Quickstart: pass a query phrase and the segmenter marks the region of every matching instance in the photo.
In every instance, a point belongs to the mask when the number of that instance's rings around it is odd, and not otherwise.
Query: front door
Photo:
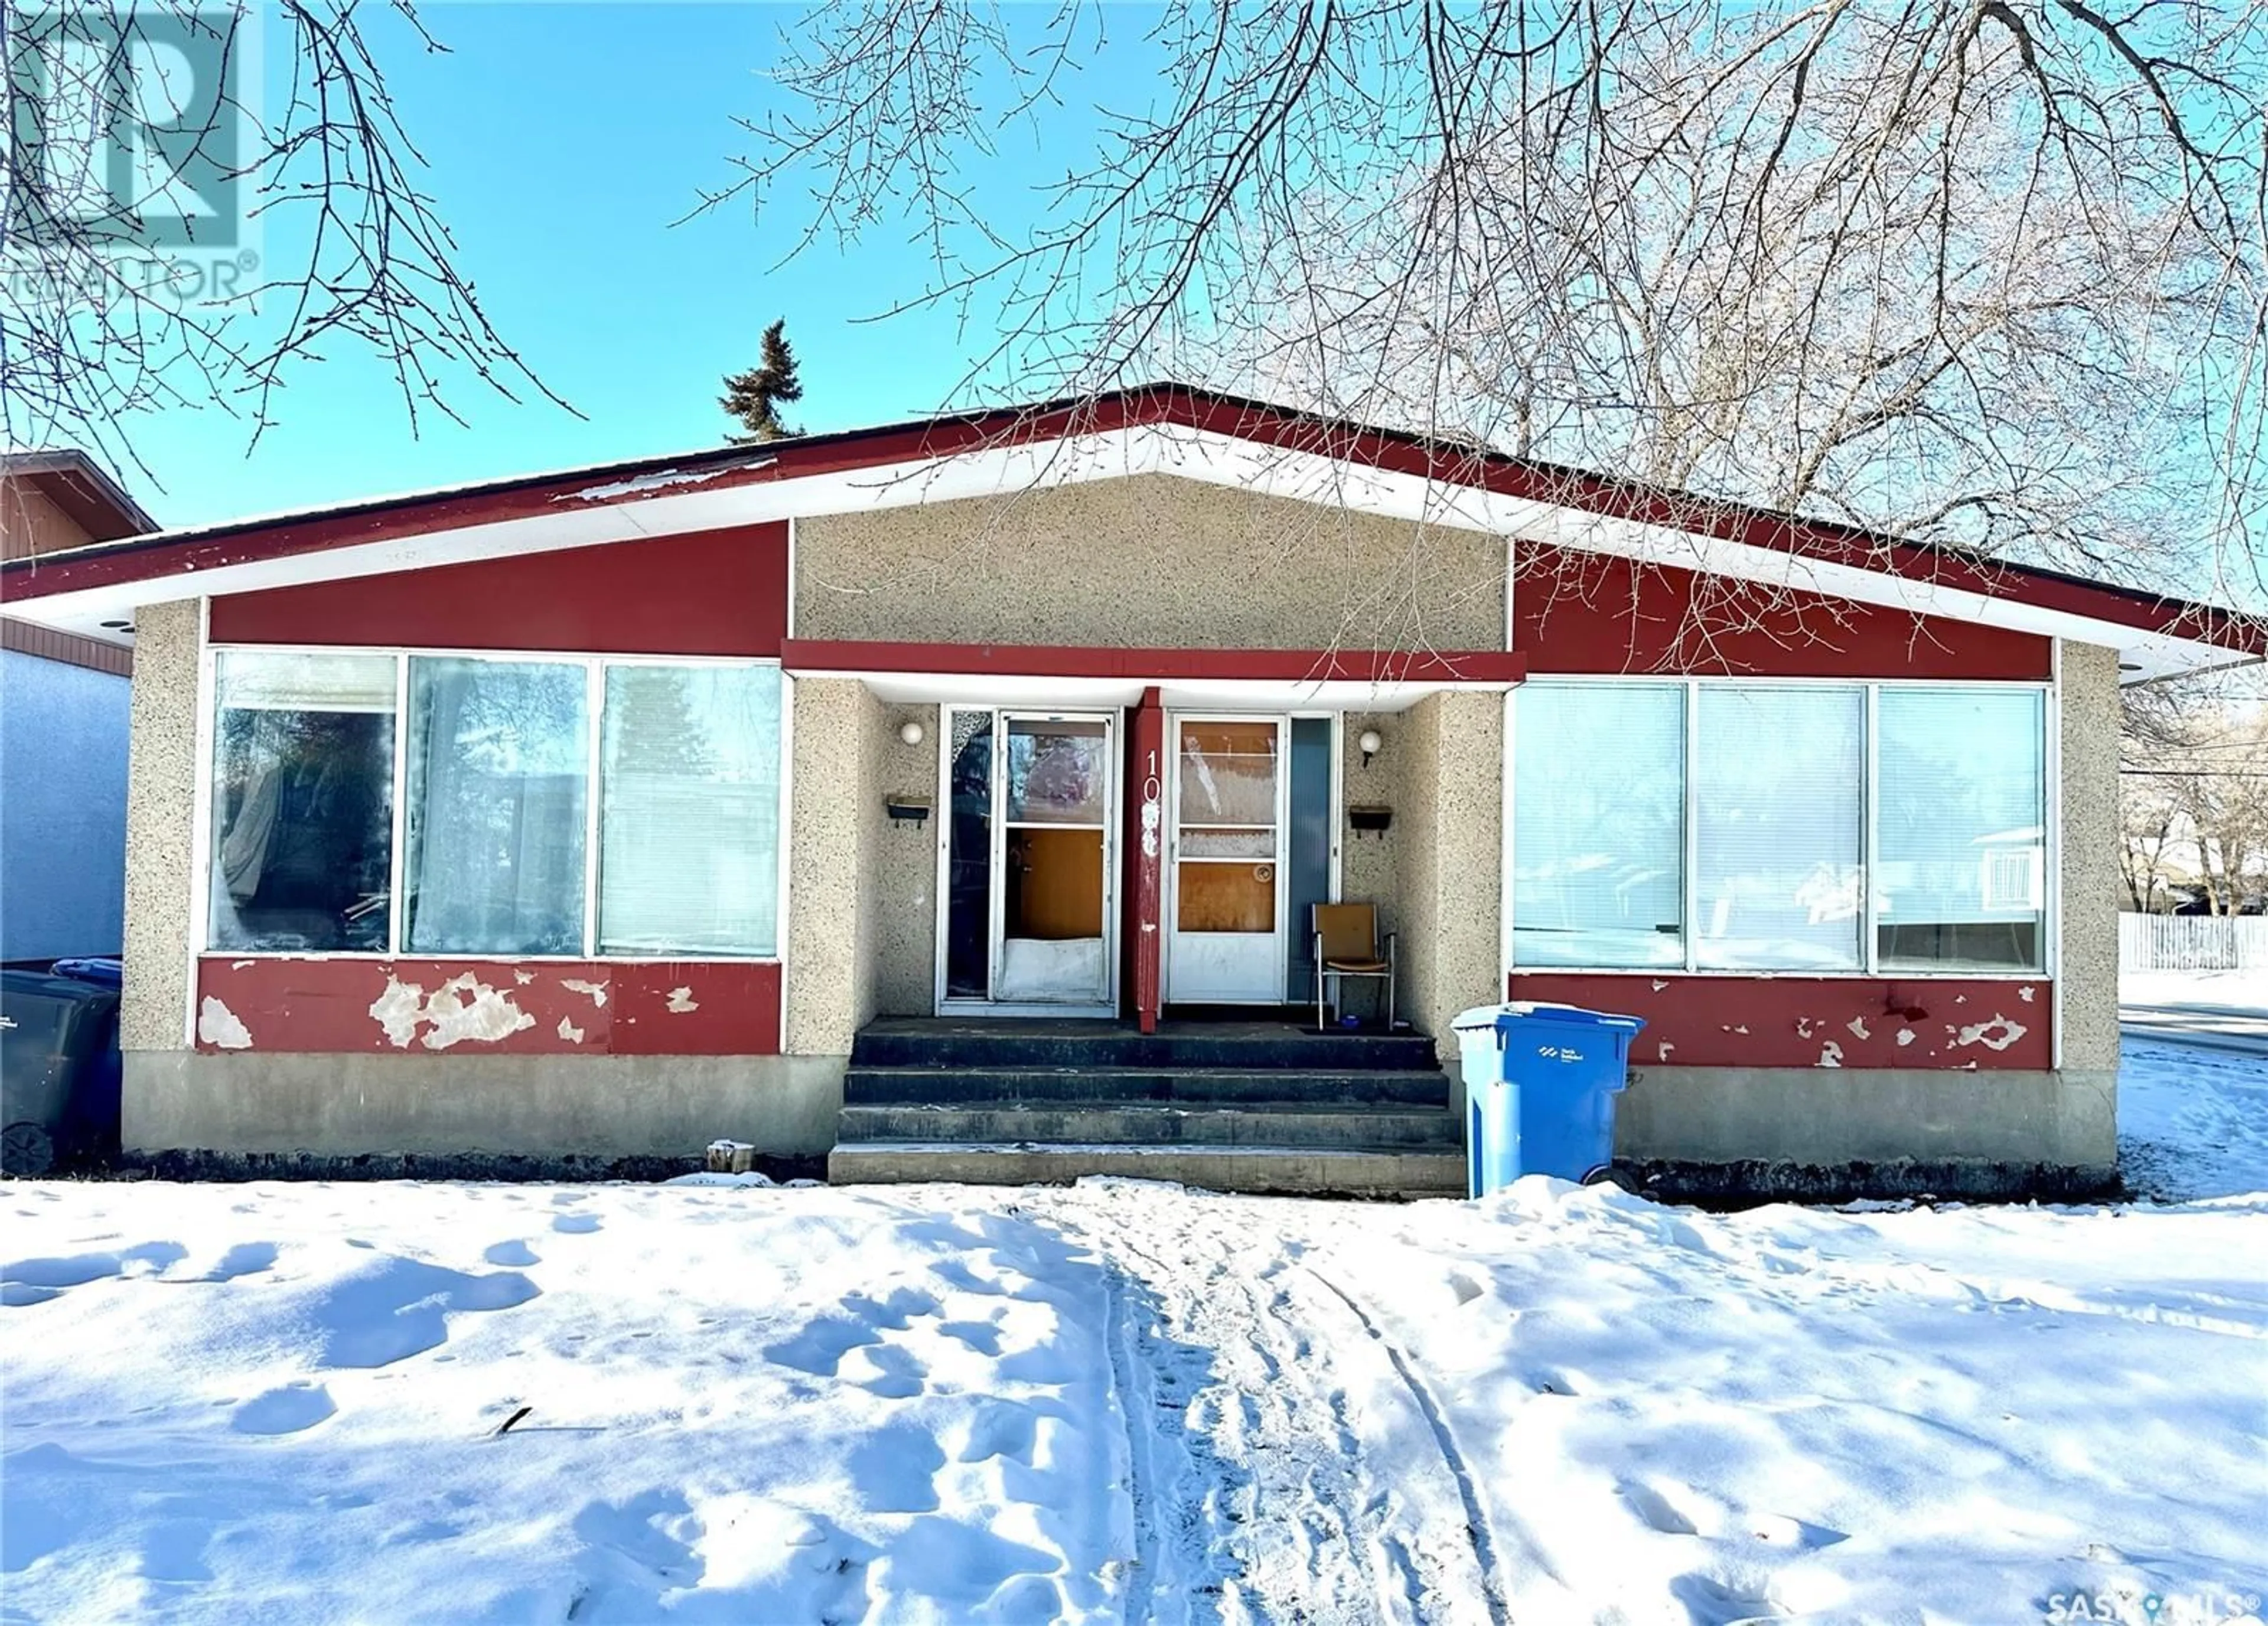
[[[942,718],[942,773],[947,808],[939,832],[939,1012],[1109,1015],[1116,1010],[1115,716],[1106,713],[1040,713],[991,708],[946,707]]]
[[[1283,847],[1288,786],[1285,717],[1175,717],[1169,725],[1174,779],[1167,791],[1172,817],[1166,904],[1165,1000],[1179,1004],[1282,1004],[1285,998],[1287,893]]]

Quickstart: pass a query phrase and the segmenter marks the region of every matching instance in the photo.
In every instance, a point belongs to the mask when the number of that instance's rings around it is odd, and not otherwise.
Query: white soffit
[[[556,500],[552,512],[6,603],[7,615],[114,643],[127,642],[101,622],[130,619],[140,605],[190,597],[247,592],[738,526],[1029,491],[1154,472],[1231,488],[1639,560],[1890,608],[2117,648],[2129,681],[2248,662],[2252,658],[2211,644],[1769,548],[1500,494],[1187,427],[1146,425],[869,467],[725,487],[656,477],[604,482]]]
[[[794,668],[787,673],[792,681],[813,678],[856,678],[885,703],[906,705],[965,704],[1062,711],[1130,707],[1138,704],[1145,688],[1159,687],[1162,708],[1174,710],[1292,712],[1309,710],[1384,714],[1403,711],[1426,696],[1452,688],[1505,691],[1510,683],[1385,682],[1344,681],[1306,682],[1255,680],[1153,680],[1105,678],[1059,678],[1018,674],[883,673]]]

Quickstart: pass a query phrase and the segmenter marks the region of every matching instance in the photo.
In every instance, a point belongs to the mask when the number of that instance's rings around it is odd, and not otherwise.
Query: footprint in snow
[[[276,1244],[263,1241],[233,1245],[203,1279],[210,1282],[225,1282],[268,1269],[275,1264],[280,1251]]]
[[[240,1405],[231,1417],[231,1427],[239,1433],[271,1436],[295,1433],[313,1427],[335,1414],[335,1406],[323,1386],[301,1383],[270,1390]]]
[[[527,1267],[541,1262],[539,1257],[525,1240],[512,1240],[492,1245],[483,1252],[483,1259],[488,1264],[508,1267]]]
[[[601,1229],[601,1221],[598,1215],[563,1213],[554,1217],[551,1228],[556,1232],[570,1234],[585,1234],[595,1232]]]

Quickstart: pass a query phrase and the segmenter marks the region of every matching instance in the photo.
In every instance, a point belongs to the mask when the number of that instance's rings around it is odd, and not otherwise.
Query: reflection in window
[[[607,670],[603,729],[599,947],[605,953],[708,953],[742,955],[770,955],[776,949],[780,684],[777,668],[618,665]]]
[[[1859,966],[1866,880],[1860,858],[1865,787],[1864,693],[1858,689],[1705,684],[1701,688],[1695,748],[1697,963],[1705,968],[1848,969]]]
[[[1634,968],[1683,965],[1682,917],[1684,799],[1684,689],[1675,685],[1534,684],[1518,692],[1513,772],[1514,958],[1524,965]]]
[[[390,657],[225,651],[218,656],[210,894],[210,945],[215,949],[286,952],[384,950],[388,931],[396,666]]]
[[[2037,968],[2041,964],[2045,894],[2043,700],[2036,691],[1948,688],[1883,689],[1879,703],[1878,947],[1882,965],[1911,968]]]
[[[403,949],[418,953],[573,954],[582,953],[588,760],[588,666],[581,665],[414,658],[409,664],[407,869]]]

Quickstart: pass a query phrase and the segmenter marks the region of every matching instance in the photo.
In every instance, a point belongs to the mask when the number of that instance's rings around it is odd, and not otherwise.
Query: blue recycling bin
[[[1476,1197],[1503,1188],[1522,1174],[1543,1174],[1580,1182],[1605,1169],[1611,1161],[1616,1097],[1626,1085],[1630,1045],[1645,1026],[1642,1019],[1572,1006],[1520,1002],[1465,1012],[1455,1019],[1467,1096],[1469,1194]]]

